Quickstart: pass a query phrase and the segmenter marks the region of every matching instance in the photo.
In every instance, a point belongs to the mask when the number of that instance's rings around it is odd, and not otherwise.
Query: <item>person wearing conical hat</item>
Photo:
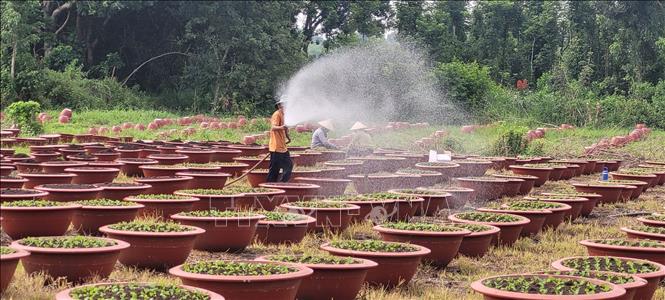
[[[313,149],[322,147],[328,149],[337,149],[338,147],[328,141],[328,134],[330,131],[334,131],[334,126],[331,120],[328,119],[317,123],[321,126],[315,130],[312,136],[311,144],[311,148]]]
[[[355,122],[350,129],[352,137],[350,142],[348,146],[348,150],[349,154],[355,154],[359,155],[366,154],[371,154],[373,151],[373,143],[372,138],[369,133],[366,132],[367,126],[360,122]]]
[[[288,182],[292,173],[293,163],[286,145],[291,141],[288,131],[288,127],[284,124],[284,106],[286,101],[282,99],[275,104],[276,111],[272,115],[270,123],[271,123],[269,146],[270,159],[269,170],[266,180],[268,182],[277,182],[280,178],[280,171],[282,171],[281,182]]]

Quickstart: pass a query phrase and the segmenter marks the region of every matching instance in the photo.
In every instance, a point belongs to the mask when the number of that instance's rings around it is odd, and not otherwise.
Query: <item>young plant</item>
[[[385,223],[380,226],[382,227],[392,229],[411,231],[416,231],[439,232],[457,232],[461,231],[459,227],[452,226],[452,225],[448,226],[439,224],[428,223],[418,222],[413,223],[401,222],[391,222],[389,223]]]
[[[208,295],[199,291],[189,290],[176,285],[155,283],[147,284],[126,283],[124,284],[114,284],[90,286],[75,288],[68,295],[77,300],[125,299],[135,299],[168,300],[178,299],[199,300],[207,300],[211,298]]]
[[[128,231],[141,232],[182,232],[191,231],[195,229],[189,227],[181,225],[177,223],[170,221],[160,222],[162,221],[142,220],[135,220],[130,222],[122,222],[110,225],[109,224],[109,228],[116,230]]]
[[[19,240],[19,244],[27,246],[42,248],[97,248],[108,247],[116,245],[115,242],[95,237],[81,236],[60,236],[56,237],[30,237]]]
[[[651,233],[653,233],[663,235],[665,235],[665,227],[642,226],[641,226],[634,226],[632,227],[629,228],[636,231]]]
[[[599,239],[590,241],[599,244],[619,246],[629,247],[652,248],[665,248],[665,242],[654,241],[650,240],[645,240],[639,239],[641,240],[625,239]]]
[[[368,252],[414,252],[419,250],[419,248],[407,244],[392,242],[388,242],[377,240],[336,240],[331,242],[330,241],[330,246],[341,249],[357,251]]]
[[[108,207],[117,206],[133,206],[137,204],[138,203],[127,201],[118,200],[104,199],[95,199],[93,200],[86,200],[76,201],[75,203],[79,204],[83,206]]]
[[[485,286],[504,291],[530,294],[553,295],[589,295],[611,291],[610,285],[595,284],[584,279],[547,277],[523,275],[515,276],[504,276],[495,278],[487,279],[482,282]]]
[[[343,202],[336,202],[314,201],[297,201],[299,202],[295,202],[289,203],[289,204],[296,207],[313,208],[348,208],[350,205]]]
[[[188,196],[175,195],[171,194],[138,194],[140,195],[131,196],[136,199],[155,200],[182,200],[192,198]]]
[[[324,254],[312,254],[290,255],[282,254],[280,255],[271,255],[267,257],[267,259],[273,261],[293,263],[312,264],[333,264],[338,265],[353,264],[357,264],[362,262],[358,260],[351,257],[345,257],[335,256]]]
[[[0,246],[0,255],[8,255],[16,252],[17,251],[13,249],[8,247],[2,246]]]
[[[260,262],[249,262],[227,261],[218,260],[214,261],[204,261],[184,264],[182,268],[185,272],[200,274],[231,276],[263,276],[285,274],[295,272],[298,270],[288,266],[272,264]]]
[[[3,202],[0,206],[3,207],[55,207],[71,205],[66,202],[61,202],[45,200],[18,200],[16,201],[11,201]]]
[[[533,200],[520,200],[518,201],[514,201],[507,203],[507,206],[511,208],[522,209],[557,209],[563,207],[563,204],[558,203],[554,202],[549,202]]]
[[[647,262],[637,261],[627,258],[604,256],[593,256],[591,257],[583,257],[566,259],[561,262],[562,265],[566,267],[581,271],[605,271],[630,274],[642,274],[655,272],[659,270],[658,266]]]
[[[226,211],[214,210],[198,210],[196,211],[182,212],[177,215],[183,216],[194,217],[204,217],[227,218],[241,218],[258,216],[258,214],[254,212],[242,211],[230,211],[224,210]]]
[[[456,217],[465,220],[483,222],[516,222],[522,220],[522,218],[505,214],[500,213],[480,212],[464,212],[462,213],[455,214]]]

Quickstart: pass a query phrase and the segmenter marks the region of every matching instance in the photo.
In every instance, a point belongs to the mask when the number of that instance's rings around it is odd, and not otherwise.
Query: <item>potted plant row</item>
[[[665,242],[661,241],[640,239],[593,239],[591,240],[582,240],[579,243],[586,247],[589,255],[596,256],[615,256],[628,257],[648,260],[665,265]]]
[[[305,236],[309,227],[316,223],[316,219],[310,216],[292,213],[275,211],[258,211],[256,212],[266,217],[258,222],[255,236],[257,241],[266,244],[295,244],[300,243]]]
[[[533,300],[540,299],[561,300],[568,299],[572,300],[579,299],[589,300],[618,299],[626,294],[626,290],[619,286],[602,280],[572,276],[541,274],[514,274],[489,277],[476,281],[471,284],[471,288],[477,292],[484,295],[486,299],[498,299]]]
[[[491,225],[500,228],[499,235],[494,237],[492,243],[496,245],[503,245],[510,246],[518,239],[524,226],[530,222],[530,219],[517,215],[502,213],[478,212],[464,212],[451,215],[448,216],[448,219],[454,222],[465,223]]]
[[[252,241],[259,221],[266,217],[258,213],[248,211],[212,210],[195,210],[172,215],[171,218],[185,225],[201,228],[206,231],[198,237],[194,245],[195,249],[215,252],[222,251],[238,252],[244,250]]]
[[[513,201],[503,204],[502,207],[519,210],[547,210],[551,212],[551,214],[547,214],[544,222],[543,223],[543,229],[557,229],[564,221],[566,215],[572,210],[571,206],[562,203],[533,200],[516,200],[518,201]]]
[[[202,300],[224,300],[224,297],[216,293],[202,289],[184,285],[180,285],[157,283],[116,282],[112,283],[97,283],[79,286],[63,290],[54,296],[56,300],[96,299],[179,299]]]
[[[105,225],[126,221],[130,221],[137,217],[139,211],[144,205],[128,201],[116,200],[101,198],[103,199],[96,199],[79,201],[75,202],[81,206],[75,212],[72,219],[72,225],[74,229],[85,234],[94,235],[100,235],[98,229]]]
[[[168,194],[139,194],[141,195],[130,196],[125,198],[124,201],[141,204],[144,208],[139,209],[138,216],[145,217],[154,217],[162,219],[168,219],[172,215],[178,213],[192,210],[193,204],[201,200],[195,197],[183,196]]]
[[[19,200],[15,201],[2,202],[0,206],[0,211],[2,214],[2,230],[13,239],[18,239],[33,236],[56,236],[64,234],[67,230],[76,211],[82,206],[78,204],[45,200]]]
[[[360,207],[356,205],[335,201],[300,201],[296,202],[285,203],[280,206],[290,212],[310,216],[316,219],[316,223],[310,223],[308,230],[315,232],[322,232],[326,230],[329,230],[333,232],[340,232],[345,230],[351,223],[352,217],[359,213]]]

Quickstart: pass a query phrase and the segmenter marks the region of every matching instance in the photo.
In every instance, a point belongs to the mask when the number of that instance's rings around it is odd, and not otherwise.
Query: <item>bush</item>
[[[20,128],[22,132],[34,135],[43,132],[43,126],[37,121],[37,116],[41,111],[41,107],[39,103],[34,101],[20,101],[12,103],[7,109],[6,114],[9,120]]]
[[[499,156],[516,156],[524,153],[527,148],[528,141],[524,137],[527,131],[516,129],[509,129],[501,134],[497,140],[493,143],[492,148],[492,155]]]
[[[444,87],[448,94],[448,98],[468,111],[478,116],[482,116],[489,102],[487,96],[489,91],[497,88],[497,84],[490,78],[488,67],[480,66],[477,62],[472,63],[453,62],[439,64],[433,71],[438,80],[440,85]]]

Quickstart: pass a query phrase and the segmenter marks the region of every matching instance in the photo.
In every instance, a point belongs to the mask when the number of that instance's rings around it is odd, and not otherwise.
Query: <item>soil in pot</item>
[[[590,256],[615,256],[626,257],[649,260],[661,264],[665,264],[665,242],[661,241],[638,239],[598,239],[594,240],[583,240],[578,242],[588,248],[587,249]]]
[[[509,246],[513,244],[519,237],[524,226],[530,222],[529,219],[521,216],[504,213],[472,212],[462,212],[464,213],[459,213],[448,216],[448,219],[454,222],[477,224],[482,224],[495,226],[501,229],[496,241],[492,240],[494,244]]]
[[[194,210],[194,211],[179,213],[171,216],[172,219],[176,220],[182,224],[202,228],[205,232],[197,238],[194,247],[194,249],[215,252],[221,251],[234,252],[239,252],[245,249],[252,241],[259,221],[266,217],[258,213],[243,211],[203,210]]]
[[[299,299],[348,299],[346,300],[356,299],[357,295],[362,287],[369,269],[375,268],[378,264],[372,261],[365,259],[327,255],[315,254],[292,255],[284,254],[278,255],[270,255],[257,258],[258,261],[272,261],[299,264],[307,267],[315,271],[311,276],[304,278],[298,290],[296,298]]]
[[[18,239],[31,236],[54,236],[64,234],[68,228],[75,212],[81,206],[76,204],[44,200],[16,200],[18,201],[3,202],[0,208],[2,215],[2,230],[13,239]]]
[[[373,230],[378,231],[383,241],[410,243],[422,246],[431,250],[430,254],[426,255],[423,259],[440,268],[445,268],[457,254],[460,246],[464,237],[472,233],[471,231],[457,227],[438,224],[415,222],[417,223],[395,222],[391,222],[375,226]]]
[[[273,262],[244,261],[240,260],[232,261],[214,260],[216,261],[204,261],[188,263],[170,269],[169,273],[180,278],[184,284],[201,288],[221,294],[228,300],[261,300],[265,299],[282,300],[290,300],[295,299],[300,285],[303,279],[312,275],[313,270],[301,265]]]
[[[98,283],[85,285],[67,289],[56,294],[55,300],[97,299],[140,299],[163,300],[185,299],[196,300],[225,300],[222,296],[216,293],[188,286],[158,283],[116,282],[118,283]]]
[[[387,220],[391,215],[393,211],[396,211],[396,199],[384,199],[365,197],[362,195],[343,195],[333,197],[325,198],[326,201],[337,201],[358,206],[359,210],[357,215],[352,216],[352,221],[357,223],[362,222],[365,220],[369,220],[375,224],[380,224]]]
[[[14,249],[9,247],[0,246],[0,269],[2,276],[0,276],[0,294],[4,292],[7,288],[12,279],[16,268],[21,258],[29,256],[29,253],[23,250]]]
[[[77,175],[72,173],[51,173],[36,172],[32,173],[19,173],[18,175],[23,178],[28,180],[23,186],[28,189],[31,189],[39,185],[50,184],[70,184]]]
[[[626,290],[626,294],[618,300],[632,300],[637,290],[644,288],[647,284],[647,281],[638,277],[633,275],[611,272],[589,271],[581,271],[576,270],[572,271],[552,271],[538,272],[535,274],[559,275],[581,277],[601,280],[620,286]]]
[[[28,182],[28,180],[17,176],[6,175],[8,176],[0,176],[0,186],[2,186],[2,188],[13,189],[20,189],[23,187],[24,183]]]
[[[139,194],[141,195],[130,196],[123,200],[138,203],[144,205],[144,207],[140,209],[138,215],[142,217],[155,217],[161,219],[169,219],[171,215],[192,210],[193,204],[201,200],[194,197],[173,195],[171,194]]]
[[[337,201],[300,201],[279,205],[289,212],[310,216],[316,219],[315,223],[310,223],[308,230],[316,232],[323,232],[327,230],[334,232],[343,232],[350,224],[353,216],[359,213],[360,207],[355,205]]]
[[[577,197],[556,196],[538,195],[524,197],[525,200],[536,201],[551,202],[567,204],[571,207],[571,210],[566,213],[565,218],[567,220],[574,220],[580,216],[583,206],[589,201],[587,198]]]
[[[28,159],[19,162],[15,162],[14,165],[19,173],[23,173],[40,172],[42,171],[41,166],[41,162],[39,162],[33,159]]]
[[[418,189],[397,189],[388,191],[400,195],[405,195],[414,197],[418,197],[424,199],[421,209],[415,212],[415,215],[422,216],[432,216],[436,215],[439,211],[443,209],[447,209],[451,208],[448,199],[452,194],[444,192],[434,190]]]
[[[179,190],[173,193],[176,195],[194,197],[202,200],[194,204],[191,210],[236,210],[238,207],[236,198],[243,196],[243,194],[239,193],[232,189],[188,189],[184,190]]]
[[[176,176],[176,173],[189,171],[189,168],[179,164],[175,165],[169,165],[154,164],[150,165],[142,165],[138,167],[146,177],[166,176]]]
[[[618,299],[626,294],[626,289],[605,281],[580,277],[557,275],[529,274],[516,274],[514,275],[505,275],[490,277],[476,281],[471,284],[471,288],[477,292],[482,294],[488,299],[513,299],[517,300],[554,299],[566,300],[583,299]]]
[[[99,231],[112,238],[125,241],[131,245],[129,248],[123,250],[120,255],[119,260],[123,265],[136,267],[163,270],[178,265],[184,262],[193,248],[196,238],[205,232],[203,229],[192,226],[183,225],[169,221],[165,222],[160,221],[140,220],[128,222],[122,222],[101,227]]]
[[[517,201],[512,201],[502,205],[503,207],[521,210],[528,209],[533,209],[540,210],[544,209],[553,212],[550,214],[548,214],[543,224],[543,229],[557,229],[564,221],[566,214],[573,209],[569,205],[561,203],[530,200],[519,200]]]
[[[545,209],[522,208],[499,206],[497,207],[488,207],[478,208],[475,210],[482,212],[507,213],[522,216],[527,218],[531,221],[529,223],[524,225],[520,234],[522,236],[534,236],[538,234],[542,229],[545,222],[548,216],[552,214],[552,211]]]
[[[499,233],[501,228],[489,225],[465,223],[455,223],[450,225],[453,226],[471,231],[469,235],[464,236],[461,244],[460,245],[458,253],[470,257],[481,257],[485,255],[491,246],[492,242]]]
[[[24,189],[18,188],[20,189],[8,188],[0,188],[0,203],[8,201],[25,200],[35,200],[42,199],[50,193],[43,191],[31,189]]]
[[[387,288],[391,288],[401,284],[408,284],[415,274],[423,257],[431,253],[429,249],[421,246],[395,242],[390,242],[375,240],[337,240],[323,244],[321,248],[333,255],[340,256],[348,256],[370,260],[376,262],[378,266],[368,271],[365,281],[372,285],[377,285]]]
[[[316,219],[309,216],[299,214],[275,211],[258,211],[256,212],[266,217],[258,222],[255,236],[257,241],[266,244],[295,244],[300,243],[305,236],[308,228],[312,224],[316,222]]]
[[[584,257],[570,257],[561,259],[556,261],[551,264],[556,270],[572,271],[576,270],[586,272],[592,271],[611,272],[634,275],[647,281],[647,285],[643,287],[638,288],[633,299],[638,300],[651,300],[656,289],[659,283],[665,276],[665,266],[652,262],[644,260],[621,257],[603,256],[586,256]]]
[[[156,165],[158,162],[155,160],[144,158],[121,158],[115,161],[121,163],[122,163],[121,172],[127,176],[134,177],[141,177],[145,176],[142,169],[139,167],[146,165]]]
[[[35,187],[36,190],[44,191],[50,193],[45,198],[46,200],[66,202],[81,200],[98,199],[103,188],[90,184],[45,184]]]
[[[149,194],[171,194],[178,190],[186,189],[189,184],[188,182],[194,178],[187,176],[156,176],[154,177],[149,177],[135,178],[134,181],[139,183],[146,184],[152,186],[142,193]]]
[[[100,235],[98,229],[103,226],[120,222],[133,220],[137,215],[139,210],[145,206],[134,202],[118,200],[106,199],[95,199],[93,200],[85,200],[75,202],[81,206],[75,213],[72,220],[72,225],[74,229],[87,235]]]
[[[12,247],[30,252],[30,256],[24,258],[21,263],[28,274],[43,272],[47,275],[55,278],[64,277],[67,281],[78,283],[91,278],[105,279],[110,275],[121,251],[129,247],[128,243],[118,240],[97,237],[75,236],[60,236],[56,237],[30,237],[13,242]]]
[[[421,211],[423,206],[424,200],[423,198],[417,196],[403,195],[387,192],[378,192],[380,193],[363,194],[359,196],[361,197],[373,199],[390,199],[395,200],[394,210],[388,213],[388,219],[395,221],[408,221],[414,216],[416,212]]]
[[[526,164],[522,165],[512,165],[508,167],[513,173],[521,175],[528,175],[537,177],[534,183],[534,187],[539,187],[543,185],[550,177],[550,175],[554,168],[552,168],[536,164]]]
[[[79,167],[85,166],[89,163],[86,162],[72,161],[50,161],[48,162],[43,162],[41,165],[42,169],[44,173],[67,173],[64,171],[66,168]]]

